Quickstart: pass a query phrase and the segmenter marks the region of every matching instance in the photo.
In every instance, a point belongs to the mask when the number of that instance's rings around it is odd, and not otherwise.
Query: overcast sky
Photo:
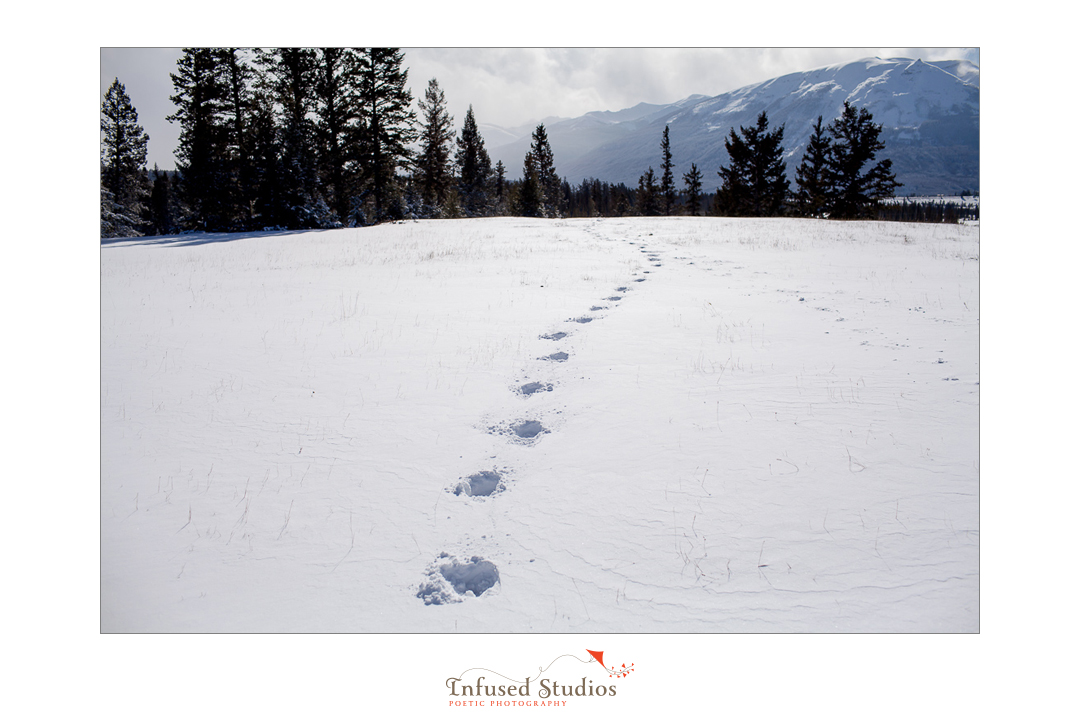
[[[965,59],[979,63],[978,48],[906,48],[612,49],[567,48],[555,49],[491,49],[405,48],[404,64],[409,70],[409,85],[415,99],[422,96],[429,80],[436,77],[445,94],[457,130],[470,103],[479,123],[509,127],[530,124],[550,116],[575,117],[594,110],[619,110],[641,102],[670,103],[692,94],[715,95],[792,72],[868,57],[906,57],[926,60]],[[170,76],[182,51],[174,48],[101,48],[100,67],[101,97],[115,78],[120,78],[139,114],[140,122],[149,135],[148,167],[175,168],[173,154],[180,128],[164,118],[176,110],[168,98],[173,92]]]

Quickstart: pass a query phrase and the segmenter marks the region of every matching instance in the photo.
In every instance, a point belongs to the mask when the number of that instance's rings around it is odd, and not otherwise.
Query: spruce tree
[[[669,127],[665,126],[661,142],[662,156],[662,173],[659,191],[660,195],[662,214],[666,216],[671,215],[675,207],[676,199],[676,191],[672,168],[672,154],[670,150]]]
[[[798,213],[805,217],[822,217],[829,209],[831,198],[831,183],[829,166],[831,150],[831,140],[825,133],[821,115],[815,123],[802,160],[796,171],[796,180],[798,189],[795,200]]]
[[[451,143],[454,139],[452,127],[452,117],[447,113],[445,96],[434,77],[429,82],[423,99],[418,102],[423,117],[420,134],[421,147],[416,162],[416,174],[424,203],[438,209],[446,203],[452,180],[450,156]]]
[[[398,48],[366,48],[360,55],[360,109],[363,130],[360,140],[360,156],[366,184],[372,203],[373,220],[398,219],[405,209],[400,205],[397,171],[407,165],[410,160],[409,144],[417,138],[415,113],[411,110],[412,94],[406,87],[408,70],[402,67],[404,55]]]
[[[556,172],[553,155],[544,125],[542,123],[537,126],[532,135],[532,143],[530,151],[535,164],[539,189],[542,199],[542,207],[543,217],[559,217],[561,210],[561,182]]]
[[[146,210],[144,204],[148,192],[145,168],[148,136],[139,124],[137,111],[132,105],[123,85],[115,78],[106,93],[101,108],[100,130],[103,134],[101,149],[102,227],[103,237],[133,236],[141,235],[139,228]]]
[[[687,200],[686,204],[687,210],[691,216],[697,216],[701,206],[702,176],[695,163],[691,163],[691,170],[683,175]]]
[[[639,177],[639,185],[636,198],[636,203],[638,214],[645,216],[655,216],[660,214],[661,210],[661,204],[659,196],[659,189],[655,181],[655,175],[652,167],[650,166],[645,174]]]
[[[546,217],[545,210],[545,197],[538,162],[535,154],[531,150],[525,154],[523,170],[523,179],[518,189],[517,206],[518,214],[525,217]]]
[[[464,212],[468,217],[481,216],[489,213],[489,186],[492,170],[489,156],[485,148],[483,139],[478,130],[471,104],[464,121],[462,130],[457,140],[457,151],[455,155],[455,163],[458,173],[458,184],[459,198]]]
[[[494,186],[496,209],[496,214],[501,215],[505,214],[507,202],[507,191],[506,170],[505,166],[500,159],[496,164],[494,171]]]
[[[729,157],[729,165],[721,167],[719,174],[723,180],[717,195],[716,205],[721,214],[731,216],[774,216],[780,214],[788,193],[789,183],[786,177],[782,143],[784,126],[769,132],[767,114],[763,111],[759,116],[756,125],[750,128],[740,127],[738,136],[733,127],[725,144]]]
[[[843,113],[830,124],[828,130],[831,137],[831,145],[828,164],[831,184],[831,203],[829,217],[842,219],[873,217],[880,199],[892,197],[896,188],[900,186],[891,170],[891,160],[887,159],[880,161],[864,171],[865,166],[872,162],[884,145],[879,138],[883,126],[873,123],[872,114],[864,108],[858,110],[845,100]]]

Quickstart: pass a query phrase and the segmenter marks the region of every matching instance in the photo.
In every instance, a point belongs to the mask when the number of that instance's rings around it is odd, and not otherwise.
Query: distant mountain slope
[[[642,104],[617,112],[596,112],[546,125],[559,175],[575,184],[588,177],[634,185],[650,165],[659,175],[661,134],[665,125],[669,126],[677,182],[694,162],[704,175],[704,189],[712,191],[719,185],[718,168],[728,160],[724,142],[730,129],[752,125],[762,110],[768,113],[771,128],[784,124],[788,175],[793,179],[814,122],[820,114],[827,123],[840,114],[845,100],[871,111],[876,122],[883,124],[884,157],[890,157],[902,186],[900,194],[937,194],[979,189],[979,67],[967,61],[923,62],[919,60],[873,58],[790,74],[713,97],[695,95],[669,105]],[[508,143],[494,139],[488,146],[493,162],[502,159],[511,178],[520,176],[523,159],[531,141],[527,133]],[[503,141],[515,133],[501,135]]]

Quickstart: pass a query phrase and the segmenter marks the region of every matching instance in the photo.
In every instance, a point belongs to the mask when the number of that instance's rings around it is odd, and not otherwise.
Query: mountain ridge
[[[820,114],[826,124],[839,115],[845,101],[868,109],[883,127],[882,138],[886,146],[877,159],[890,158],[900,183],[899,194],[940,194],[979,189],[979,67],[966,60],[924,61],[917,58],[866,58],[780,76],[714,96],[692,95],[670,104],[641,103],[618,111],[592,111],[581,116],[545,123],[559,175],[575,185],[588,177],[634,186],[649,166],[659,173],[661,134],[669,126],[675,176],[681,188],[681,176],[695,163],[704,176],[703,188],[710,192],[719,186],[718,168],[728,161],[724,141],[732,128],[749,127],[764,110],[773,128],[784,125],[785,158],[791,183],[815,121]],[[488,150],[493,162],[503,160],[510,178],[520,178],[524,155],[530,147],[532,125],[528,130],[509,142],[490,142]],[[515,134],[500,128],[503,141]]]

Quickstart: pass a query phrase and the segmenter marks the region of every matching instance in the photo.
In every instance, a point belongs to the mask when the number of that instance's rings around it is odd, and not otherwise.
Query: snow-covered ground
[[[418,222],[339,231],[141,238],[101,248],[101,625],[103,631],[616,632],[847,631],[975,631],[979,630],[979,228],[975,226],[700,218],[569,220],[498,219]]]

